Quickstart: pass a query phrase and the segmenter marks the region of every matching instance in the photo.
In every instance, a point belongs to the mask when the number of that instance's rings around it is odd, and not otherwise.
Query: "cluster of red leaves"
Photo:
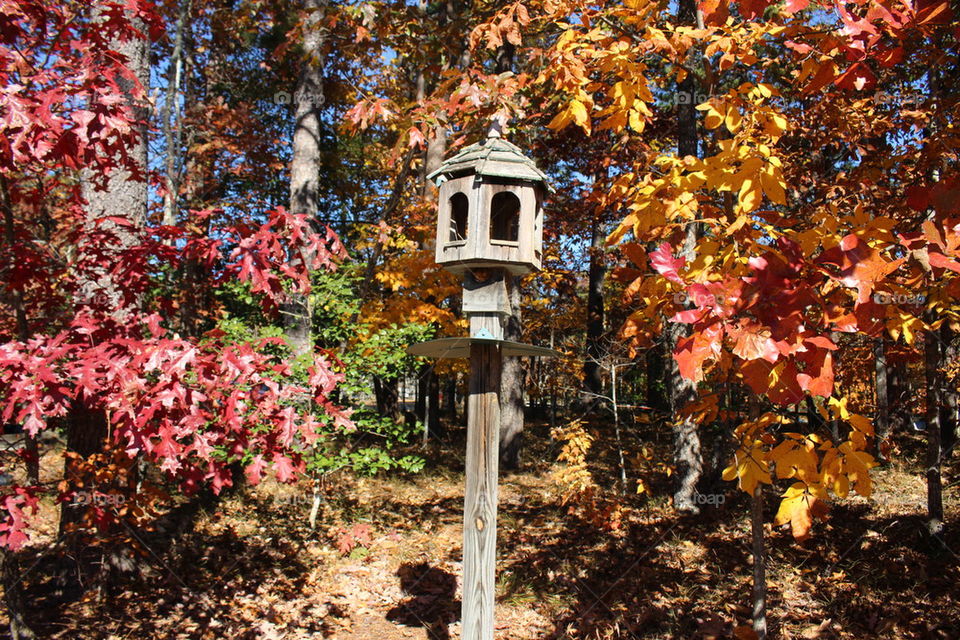
[[[849,234],[838,245],[813,257],[806,257],[798,244],[783,236],[765,253],[747,261],[752,274],[740,277],[727,276],[714,281],[690,282],[681,273],[687,260],[673,257],[671,244],[665,243],[648,255],[652,269],[671,282],[682,286],[693,308],[678,312],[671,320],[692,325],[692,334],[679,340],[674,355],[682,376],[693,381],[703,381],[708,362],[726,368],[735,364],[752,391],[784,406],[801,401],[806,393],[829,398],[834,388],[833,353],[837,348],[829,333],[836,331],[877,335],[884,330],[887,308],[875,302],[872,293],[886,289],[886,280],[908,261],[908,257],[889,259],[860,236]],[[960,272],[960,225],[957,220],[943,220],[941,224],[925,223],[923,232],[901,235],[900,245],[908,249],[912,260],[929,265],[932,278],[940,279],[945,271]],[[849,312],[830,295],[836,283],[857,291]]]
[[[819,0],[786,0],[782,10],[787,14],[796,14],[813,6],[825,15],[835,15],[838,23],[835,32],[820,34],[808,41],[788,41],[787,46],[804,56],[816,48],[825,51],[835,48],[847,65],[842,69],[835,63],[821,65],[804,90],[809,95],[831,84],[846,90],[873,90],[877,83],[878,68],[890,68],[902,62],[906,56],[902,41],[920,34],[924,29],[950,24],[954,17],[948,0],[924,0],[897,2],[882,0]],[[731,3],[714,0],[700,0],[700,4],[706,25],[723,25],[729,16]],[[761,17],[767,8],[777,3],[767,0],[741,0],[737,3],[742,16],[751,20]]]
[[[0,168],[11,171],[40,164],[54,168],[87,169],[91,179],[102,184],[111,171],[119,167],[131,172],[135,179],[144,179],[143,168],[129,155],[138,138],[135,115],[123,100],[121,86],[132,92],[135,99],[145,100],[144,91],[119,54],[111,50],[110,43],[144,37],[143,28],[158,38],[163,24],[146,0],[108,1],[100,2],[97,28],[89,27],[90,3],[68,2],[49,3],[38,0],[17,0],[0,5],[0,108],[5,135],[0,136]]]
[[[686,261],[672,257],[670,244],[666,243],[650,254],[651,266],[664,277],[683,286],[694,308],[675,314],[673,321],[692,324],[693,334],[678,341],[674,356],[684,377],[696,381],[703,380],[707,360],[722,361],[722,346],[728,342],[729,352],[736,357],[745,380],[755,392],[781,404],[792,404],[802,399],[804,391],[828,397],[833,389],[832,351],[837,348],[817,323],[810,323],[805,310],[814,303],[815,286],[824,279],[822,274],[810,268],[798,246],[787,238],[780,238],[776,248],[750,260],[751,276],[727,277],[717,281],[687,283],[679,273]]]
[[[337,540],[338,548],[339,552],[344,555],[348,555],[357,547],[369,547],[372,542],[372,529],[370,525],[365,523],[355,523],[350,527],[339,527],[334,530],[334,535]]]
[[[131,456],[144,455],[189,493],[208,482],[216,492],[231,484],[230,464],[243,459],[250,482],[258,482],[265,468],[271,467],[279,480],[289,481],[305,468],[300,451],[321,437],[324,429],[351,429],[349,417],[327,399],[341,377],[324,358],[316,358],[307,385],[290,384],[291,367],[268,352],[269,339],[253,344],[229,344],[221,331],[212,331],[195,340],[168,334],[160,315],[128,312],[117,318],[115,308],[130,309],[123,301],[95,295],[78,309],[67,327],[54,335],[37,334],[27,341],[11,341],[0,345],[0,416],[4,422],[20,422],[32,436],[47,427],[50,418],[66,416],[76,404],[107,414],[113,440]],[[282,299],[281,274],[307,287],[307,269],[335,258],[318,234],[311,233],[305,219],[276,210],[269,221],[238,243],[221,277],[224,281],[233,276],[249,282],[273,305]],[[149,284],[150,247],[172,252],[171,246],[153,241],[121,253],[110,279],[126,276],[125,299]],[[287,241],[275,231],[293,226],[310,247],[314,260],[293,271],[285,260]],[[8,511],[9,544],[22,540],[20,511]],[[37,496],[14,488],[11,509]],[[301,410],[307,397],[315,409]],[[80,252],[80,262],[93,259]],[[103,229],[91,234],[100,240]],[[319,422],[313,411],[324,416]]]
[[[144,229],[123,216],[87,220],[78,171],[89,184],[102,186],[114,171],[126,171],[131,181],[147,180],[131,151],[139,141],[142,114],[130,103],[145,100],[143,88],[110,43],[157,34],[162,23],[145,0],[99,3],[94,25],[89,5],[67,1],[53,6],[34,0],[17,0],[0,5],[0,169],[3,179],[3,207],[9,230],[0,262],[3,290],[23,296],[21,306],[31,311],[27,328],[11,329],[13,313],[2,304],[0,358],[0,419],[21,424],[31,436],[78,408],[106,415],[112,447],[153,462],[186,493],[210,484],[215,492],[231,484],[230,464],[243,463],[249,481],[257,482],[268,468],[283,482],[304,471],[303,451],[326,432],[353,428],[348,415],[327,398],[341,378],[324,358],[316,357],[305,385],[293,382],[292,371],[269,342],[233,344],[218,330],[193,338],[180,337],[165,327],[171,305],[151,297],[166,271],[189,263],[207,273],[203,286],[214,288],[238,279],[249,284],[268,309],[276,308],[292,292],[309,293],[309,270],[332,267],[344,251],[332,230],[319,231],[305,218],[280,209],[268,212],[261,224],[241,223],[198,236],[174,227]],[[12,485],[0,495],[0,545],[17,548],[29,538],[26,514],[49,488]],[[76,487],[59,487],[56,498],[67,501]],[[213,212],[193,213],[201,219]]]

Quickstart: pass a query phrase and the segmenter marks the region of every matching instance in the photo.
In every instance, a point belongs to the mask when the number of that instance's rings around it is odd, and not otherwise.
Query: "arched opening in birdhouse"
[[[450,212],[450,230],[448,242],[461,242],[466,240],[468,228],[469,201],[465,194],[459,192],[452,195],[449,200]]]
[[[491,202],[491,213],[490,236],[491,241],[516,243],[519,239],[519,227],[521,203],[518,197],[512,192],[504,191],[494,195]]]

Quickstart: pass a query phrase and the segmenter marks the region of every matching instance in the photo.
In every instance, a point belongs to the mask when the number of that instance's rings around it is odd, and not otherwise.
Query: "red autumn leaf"
[[[818,395],[822,397],[829,397],[833,394],[834,380],[834,375],[832,363],[832,354],[830,350],[817,347],[815,342],[808,340],[804,342],[808,349],[799,354],[797,359],[805,364],[804,371],[798,374],[797,379],[800,387],[812,395]]]
[[[737,325],[727,327],[727,334],[736,341],[731,351],[744,360],[762,359],[772,363],[776,362],[780,355],[780,352],[771,336],[769,331],[744,319]]]
[[[850,233],[843,238],[838,246],[824,252],[816,261],[820,264],[831,265],[839,269],[839,274],[831,274],[845,286],[856,288],[858,292],[857,303],[862,304],[867,302],[877,283],[882,281],[903,262],[902,258],[888,262],[879,253],[860,237]]]
[[[649,254],[651,266],[659,273],[672,282],[679,284],[685,284],[677,271],[683,268],[687,262],[684,257],[674,258],[672,254],[672,248],[670,243],[664,242],[654,251]]]
[[[742,14],[747,19],[754,19],[760,17],[768,6],[772,3],[767,0],[740,0],[739,4]]]
[[[787,0],[784,5],[784,10],[788,13],[794,14],[807,8],[810,3],[810,0]]]
[[[262,478],[262,474],[267,465],[267,464],[262,455],[258,454],[253,458],[253,460],[245,469],[245,474],[249,482],[254,485],[258,484]]]
[[[950,23],[953,19],[953,13],[949,0],[917,0],[916,7],[917,12],[916,17],[918,23],[924,25],[945,25]]]
[[[296,476],[296,468],[292,460],[288,457],[277,452],[273,457],[274,471],[278,480],[281,482],[289,482]]]
[[[680,374],[686,379],[696,382],[702,381],[704,377],[703,366],[707,360],[720,356],[720,339],[722,330],[719,324],[715,324],[688,337],[680,338],[673,356],[678,364]]]
[[[846,90],[869,91],[873,89],[876,84],[877,80],[876,76],[866,63],[861,61],[853,64],[835,80],[836,85]]]

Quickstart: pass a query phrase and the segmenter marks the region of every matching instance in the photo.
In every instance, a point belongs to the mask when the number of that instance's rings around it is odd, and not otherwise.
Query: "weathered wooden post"
[[[554,350],[503,340],[503,323],[508,314],[508,276],[540,270],[542,253],[542,204],[547,178],[518,148],[500,137],[499,127],[492,128],[486,140],[468,147],[443,163],[430,177],[440,186],[436,243],[436,262],[463,279],[463,311],[470,324],[469,338],[444,338],[410,346],[409,354],[436,357],[470,357],[470,370],[464,516],[462,632],[463,640],[493,640],[494,614],[500,385],[503,356],[529,355],[553,356]]]

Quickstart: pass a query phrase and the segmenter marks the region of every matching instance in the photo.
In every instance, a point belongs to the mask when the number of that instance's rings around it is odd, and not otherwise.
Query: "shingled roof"
[[[526,156],[517,146],[495,134],[478,143],[472,144],[442,163],[440,167],[429,175],[428,179],[433,180],[441,176],[451,177],[471,173],[479,175],[540,182],[552,191],[545,174],[538,169],[534,161]]]

